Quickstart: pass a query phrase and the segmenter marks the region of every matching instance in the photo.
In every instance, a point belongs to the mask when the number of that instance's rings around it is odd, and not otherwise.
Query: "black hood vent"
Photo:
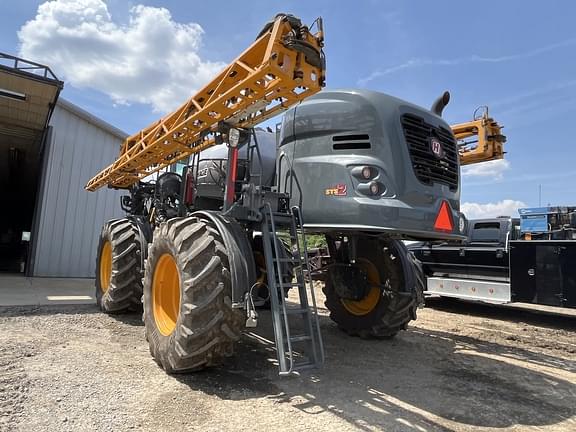
[[[369,135],[365,134],[357,134],[353,135],[340,135],[331,137],[333,142],[334,142],[333,147],[334,150],[347,150],[366,149],[370,149],[371,145],[369,139]]]

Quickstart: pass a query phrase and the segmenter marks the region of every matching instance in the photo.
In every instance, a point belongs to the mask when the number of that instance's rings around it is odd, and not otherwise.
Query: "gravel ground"
[[[446,301],[432,301],[410,328],[391,341],[360,340],[343,335],[323,313],[321,320],[328,361],[323,369],[297,377],[279,378],[272,362],[275,350],[264,339],[271,339],[270,319],[263,314],[257,334],[247,334],[239,344],[237,355],[221,367],[190,375],[168,376],[150,358],[140,318],[136,315],[105,316],[94,306],[73,306],[0,309],[0,431],[121,431],[125,430],[170,431],[191,430],[214,431],[236,430],[257,431],[283,430],[346,431],[351,430],[424,431],[513,430],[576,431],[576,320]]]

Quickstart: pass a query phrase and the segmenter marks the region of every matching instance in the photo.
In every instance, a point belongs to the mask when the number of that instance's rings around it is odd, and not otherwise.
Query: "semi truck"
[[[519,209],[519,218],[504,217],[488,219],[469,220],[467,239],[463,242],[421,243],[413,244],[409,248],[422,263],[427,279],[426,294],[499,304],[525,303],[566,308],[576,308],[576,252],[576,207],[545,207]]]

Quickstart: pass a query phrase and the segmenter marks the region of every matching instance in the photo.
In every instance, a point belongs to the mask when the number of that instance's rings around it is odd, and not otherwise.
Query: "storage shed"
[[[62,84],[47,67],[0,53],[0,165],[0,187],[8,192],[0,223],[0,271],[25,274],[29,276],[70,277],[94,277],[98,233],[106,220],[122,215],[119,204],[120,191],[102,189],[97,192],[86,192],[83,187],[91,177],[115,159],[126,134],[75,105],[58,97]]]

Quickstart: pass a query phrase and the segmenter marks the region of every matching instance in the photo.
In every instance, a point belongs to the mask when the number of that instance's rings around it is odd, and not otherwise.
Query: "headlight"
[[[351,174],[362,181],[373,179],[378,176],[379,173],[377,167],[367,166],[354,166],[351,170]]]
[[[383,195],[386,191],[386,187],[380,182],[373,181],[369,183],[361,183],[356,186],[356,190],[362,194],[369,196],[376,197]]]
[[[372,171],[370,167],[367,166],[362,168],[362,177],[367,180],[372,178]]]

